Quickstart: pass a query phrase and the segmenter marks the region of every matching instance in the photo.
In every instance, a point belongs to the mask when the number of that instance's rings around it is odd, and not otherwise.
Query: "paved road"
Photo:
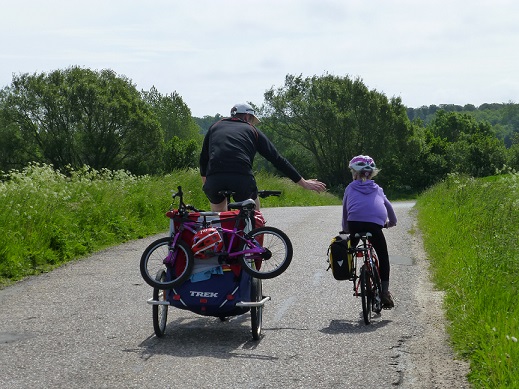
[[[426,359],[424,340],[428,331],[420,295],[422,270],[412,250],[417,238],[413,231],[412,202],[394,203],[400,225],[387,231],[392,267],[392,291],[395,297],[396,309],[385,311],[368,327],[362,321],[360,300],[352,297],[350,281],[337,282],[326,269],[326,250],[330,240],[340,229],[341,207],[296,207],[263,210],[268,224],[282,228],[293,241],[294,259],[289,269],[277,279],[263,281],[264,293],[273,298],[265,305],[263,321],[263,338],[253,342],[250,333],[250,316],[246,314],[226,322],[170,308],[166,336],[160,339],[154,337],[150,307],[146,302],[153,290],[142,281],[138,268],[141,252],[155,237],[132,242],[107,250],[44,275],[32,278],[0,291],[0,388],[326,388],[390,388],[434,388],[434,372],[420,371],[420,361]]]

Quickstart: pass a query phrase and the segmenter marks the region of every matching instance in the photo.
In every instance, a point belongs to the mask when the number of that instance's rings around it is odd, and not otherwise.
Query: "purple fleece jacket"
[[[383,189],[372,180],[355,180],[346,187],[343,199],[343,214],[342,225],[343,231],[349,233],[347,221],[373,222],[383,227],[388,220],[388,227],[396,226],[397,220],[395,213],[391,204],[384,194]]]

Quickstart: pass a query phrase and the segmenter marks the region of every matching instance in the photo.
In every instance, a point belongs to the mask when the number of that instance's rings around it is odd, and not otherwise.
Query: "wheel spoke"
[[[241,260],[245,271],[254,277],[261,279],[266,279],[273,278],[283,273],[288,267],[292,259],[293,252],[292,245],[289,239],[283,232],[276,228],[275,227],[261,227],[250,232],[248,236],[253,239],[265,249],[263,253],[259,254],[253,253],[249,254],[245,254]],[[251,246],[247,243],[244,244],[243,250],[257,248],[257,246]]]

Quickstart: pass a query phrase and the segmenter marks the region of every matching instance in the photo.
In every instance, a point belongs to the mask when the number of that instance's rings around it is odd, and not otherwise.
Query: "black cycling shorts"
[[[254,176],[241,174],[229,173],[224,174],[215,174],[206,177],[206,181],[203,186],[203,190],[210,202],[214,204],[218,204],[225,200],[225,196],[217,193],[220,191],[230,191],[234,192],[233,201],[243,201],[247,199],[256,199],[258,194],[257,185]]]

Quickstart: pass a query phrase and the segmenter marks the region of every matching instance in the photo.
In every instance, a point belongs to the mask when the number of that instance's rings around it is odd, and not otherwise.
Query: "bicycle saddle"
[[[252,199],[248,199],[243,201],[230,203],[229,202],[228,207],[230,209],[242,209],[251,210],[255,208],[255,201]]]

